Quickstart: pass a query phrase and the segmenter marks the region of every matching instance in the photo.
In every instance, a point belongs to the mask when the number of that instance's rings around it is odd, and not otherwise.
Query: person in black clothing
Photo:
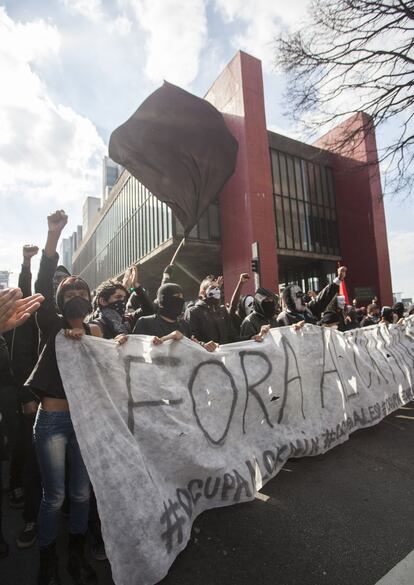
[[[2,461],[7,458],[7,453],[5,447],[5,438],[6,432],[4,426],[4,405],[1,399],[4,386],[12,382],[12,376],[10,366],[10,360],[7,345],[2,334],[23,325],[40,306],[44,299],[40,294],[27,297],[22,300],[22,292],[19,287],[10,289],[0,290],[0,487],[2,484]],[[9,551],[8,545],[5,541],[2,532],[2,518],[1,507],[2,499],[0,496],[0,559],[6,557]]]
[[[190,329],[187,322],[180,318],[183,312],[184,303],[183,290],[178,284],[172,283],[168,283],[161,286],[157,293],[157,313],[153,315],[140,317],[136,323],[133,332],[135,334],[141,334],[154,336],[154,343],[158,345],[163,338],[177,332],[182,334],[173,337],[179,339],[183,336],[190,337]]]
[[[279,315],[277,319],[279,326],[287,326],[304,321],[305,323],[316,324],[320,318],[322,313],[335,296],[339,293],[340,283],[345,277],[347,268],[343,266],[338,269],[338,275],[332,284],[326,286],[315,298],[311,300],[305,296],[299,286],[295,285],[289,285],[283,291],[282,296],[285,308]]]
[[[392,309],[395,317],[394,318],[395,322],[401,322],[404,318],[405,308],[403,303],[402,302],[398,302],[393,305]]]
[[[277,299],[275,294],[264,288],[259,287],[254,296],[253,310],[243,321],[241,328],[241,339],[245,340],[253,338],[262,332],[262,327],[269,328],[277,327],[278,323],[276,318],[277,306]]]
[[[221,288],[223,281],[222,277],[207,276],[201,283],[199,293],[199,300],[192,306],[187,308],[184,317],[190,328],[191,336],[203,344],[225,344],[239,340],[239,333],[235,328],[231,317],[228,310],[221,302]]]
[[[19,548],[27,548],[34,544],[36,537],[36,522],[40,503],[41,489],[39,470],[32,440],[33,426],[38,406],[38,402],[32,392],[24,384],[37,362],[39,337],[34,314],[19,328],[4,334],[9,348],[14,385],[17,391],[17,398],[19,403],[18,414],[18,431],[13,450],[10,466],[10,485],[9,502],[12,508],[23,508],[24,528],[17,538],[16,543]],[[31,293],[31,260],[38,252],[38,246],[26,245],[23,248],[23,261],[18,283],[24,297],[29,297]]]
[[[89,286],[81,278],[72,276],[65,279],[59,285],[55,299],[53,293],[53,279],[58,259],[56,248],[62,231],[67,222],[67,215],[61,210],[48,216],[48,235],[41,261],[35,289],[43,294],[45,300],[37,316],[37,321],[46,341],[44,348],[34,369],[26,384],[39,396],[41,404],[38,410],[34,427],[34,440],[42,481],[43,491],[38,522],[38,541],[40,552],[40,561],[37,585],[55,585],[59,583],[58,566],[55,549],[58,515],[65,496],[65,462],[68,455],[70,476],[69,499],[70,497],[68,570],[76,584],[96,583],[96,574],[84,556],[85,535],[88,527],[89,499],[89,477],[80,452],[70,415],[68,403],[57,363],[55,341],[57,334],[63,330],[66,337],[79,340],[84,334],[103,336],[99,326],[85,324],[84,320],[92,309]]]
[[[115,338],[119,335],[128,335],[133,329],[138,319],[142,316],[153,314],[153,306],[147,295],[145,289],[137,282],[137,271],[136,267],[132,267],[127,270],[122,284],[116,280],[110,279],[104,282],[97,288],[94,302],[96,306],[96,309],[88,322],[99,325],[103,333],[104,339],[111,339]]]
[[[381,318],[379,322],[382,325],[387,325],[387,326],[394,323],[394,313],[392,308],[388,306],[383,306],[381,310]]]
[[[361,327],[364,327],[378,324],[380,319],[380,309],[377,304],[375,304],[371,303],[367,308],[367,315],[362,319],[361,323]]]

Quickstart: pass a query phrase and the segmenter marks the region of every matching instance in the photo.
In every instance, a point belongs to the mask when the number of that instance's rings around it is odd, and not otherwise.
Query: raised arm
[[[23,245],[23,262],[21,267],[21,271],[19,277],[18,285],[22,292],[24,298],[31,296],[31,286],[32,280],[31,265],[31,261],[32,257],[38,253],[39,249],[37,246],[29,245]]]
[[[36,292],[40,292],[45,297],[45,301],[37,316],[37,321],[42,332],[47,333],[56,321],[57,313],[55,303],[53,284],[53,277],[57,267],[58,257],[56,250],[61,233],[67,222],[68,218],[63,210],[59,210],[48,216],[48,230],[46,242],[40,264],[38,276],[35,285]]]
[[[244,285],[250,278],[247,273],[242,273],[239,278],[238,283],[233,293],[230,303],[229,311],[231,316],[236,314],[241,292]]]

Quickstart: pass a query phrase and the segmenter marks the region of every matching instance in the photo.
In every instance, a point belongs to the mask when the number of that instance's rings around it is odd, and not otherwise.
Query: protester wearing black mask
[[[26,383],[40,397],[41,405],[37,414],[33,435],[42,479],[43,492],[38,521],[38,540],[40,555],[38,585],[56,585],[59,581],[55,543],[57,538],[59,512],[65,498],[65,461],[68,460],[70,477],[69,492],[70,505],[69,530],[68,570],[76,583],[96,583],[96,574],[84,556],[85,537],[88,526],[89,504],[89,477],[80,452],[70,415],[68,403],[57,364],[55,342],[57,334],[63,330],[67,337],[78,339],[87,334],[102,337],[99,326],[85,324],[84,319],[92,309],[90,291],[85,281],[78,277],[69,277],[60,282],[55,299],[53,293],[53,279],[58,259],[56,249],[62,231],[67,222],[67,215],[61,210],[48,216],[48,235],[41,261],[35,290],[42,293],[45,298],[42,309],[37,316],[37,321],[45,340],[45,345],[34,370]]]
[[[178,285],[173,283],[169,283],[161,286],[158,291],[157,296],[157,314],[149,316],[145,316],[138,319],[133,331],[134,334],[142,334],[154,336],[158,340],[177,331],[188,337],[190,336],[190,331],[187,323],[180,318],[183,312],[184,304],[183,289]]]
[[[104,339],[112,339],[119,335],[128,335],[131,331],[131,326],[129,321],[125,317],[128,294],[127,290],[121,283],[114,280],[107,280],[97,288],[95,300],[97,308],[89,322],[100,326]]]
[[[201,283],[199,293],[199,300],[192,306],[186,309],[185,318],[190,327],[191,335],[203,344],[225,344],[239,340],[239,335],[234,326],[228,310],[221,302],[221,288],[223,281],[222,277],[207,276]]]
[[[256,335],[259,334],[263,326],[277,327],[278,325],[276,318],[277,306],[277,297],[270,291],[264,288],[259,287],[254,295],[253,310],[244,320],[241,327],[241,339],[245,340],[250,339]]]

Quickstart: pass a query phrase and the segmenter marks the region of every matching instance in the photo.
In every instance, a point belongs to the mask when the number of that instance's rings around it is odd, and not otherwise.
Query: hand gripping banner
[[[288,458],[318,455],[345,441],[353,431],[376,424],[388,414],[413,399],[414,355],[414,317],[401,326],[375,326],[343,333],[310,325],[297,332],[289,328],[272,329],[264,343],[246,342],[225,345],[212,354],[187,339],[154,346],[148,336],[131,336],[123,347],[112,341],[86,337],[76,342],[59,335],[56,340],[58,362],[79,444],[95,490],[107,553],[116,585],[153,585],[163,578],[176,557],[188,542],[193,521],[203,510],[253,499],[257,490],[278,473]]]

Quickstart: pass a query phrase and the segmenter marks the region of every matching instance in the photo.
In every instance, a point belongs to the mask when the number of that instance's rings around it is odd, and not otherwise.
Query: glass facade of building
[[[87,281],[91,288],[95,288],[106,279],[120,275],[132,264],[136,263],[173,237],[183,235],[183,229],[173,216],[170,208],[156,198],[137,180],[129,175],[119,192],[103,209],[98,223],[80,249],[73,262],[73,273],[81,276]],[[207,240],[220,240],[220,226],[218,205],[213,202],[190,234],[190,239]]]
[[[332,168],[312,162],[271,149],[271,160],[273,179],[273,191],[274,193],[278,251],[294,251],[311,252],[323,255],[339,255],[339,247],[335,195]]]

